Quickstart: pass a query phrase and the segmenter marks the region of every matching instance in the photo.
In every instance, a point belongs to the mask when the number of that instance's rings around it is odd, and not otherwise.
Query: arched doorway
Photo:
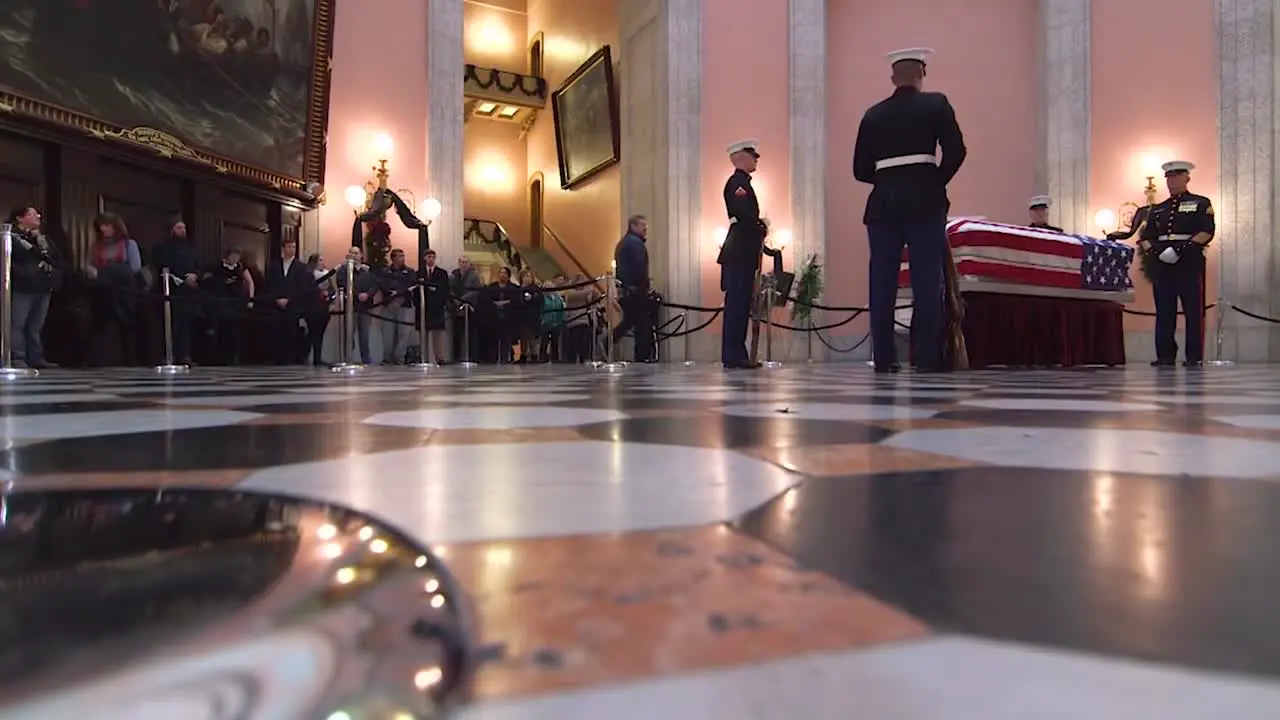
[[[532,247],[540,249],[543,245],[543,228],[545,223],[543,210],[544,204],[543,190],[544,186],[544,181],[542,172],[536,172],[530,178],[528,184],[528,201],[530,228],[530,243]]]
[[[538,78],[543,77],[543,54],[544,36],[542,32],[538,32],[534,36],[529,45],[528,50],[528,74],[533,77]]]

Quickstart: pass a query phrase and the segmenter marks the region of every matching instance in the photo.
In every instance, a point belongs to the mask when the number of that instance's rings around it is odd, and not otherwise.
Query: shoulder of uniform
[[[949,99],[944,93],[930,91],[921,93],[922,97],[923,97],[932,103],[939,105],[949,105]]]
[[[1191,194],[1194,199],[1205,204],[1211,204],[1210,199],[1206,196],[1195,194]]]

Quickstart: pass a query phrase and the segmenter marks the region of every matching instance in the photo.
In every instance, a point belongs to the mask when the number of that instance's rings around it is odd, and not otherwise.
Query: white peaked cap
[[[747,151],[758,151],[758,141],[755,139],[745,139],[733,143],[728,146],[726,150],[727,154],[732,155],[738,152]]]
[[[1047,195],[1039,195],[1031,198],[1029,202],[1029,208],[1044,207],[1051,207],[1053,203],[1051,197]]]
[[[1163,172],[1167,174],[1168,173],[1184,171],[1188,172],[1195,169],[1195,165],[1191,162],[1178,160],[1164,163],[1161,167]]]
[[[886,56],[891,66],[902,61],[916,61],[926,65],[935,53],[931,48],[910,48],[893,51],[887,54]]]

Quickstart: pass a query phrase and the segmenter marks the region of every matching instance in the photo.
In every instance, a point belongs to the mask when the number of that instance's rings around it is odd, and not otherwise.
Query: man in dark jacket
[[[650,294],[649,259],[646,245],[648,222],[643,215],[632,215],[628,221],[628,230],[615,248],[615,277],[619,290],[619,304],[623,313],[623,319],[614,330],[614,341],[618,341],[627,331],[633,331],[635,344],[634,357],[636,362],[649,363],[655,360]]]
[[[11,271],[12,315],[11,359],[16,364],[38,369],[53,366],[45,359],[42,341],[42,331],[48,311],[52,292],[60,285],[64,269],[62,257],[56,246],[41,231],[41,215],[33,206],[23,206],[12,213],[7,221],[12,225],[12,267]]]
[[[305,356],[305,349],[302,340],[302,313],[308,300],[315,291],[314,277],[297,255],[297,241],[292,239],[287,239],[282,243],[280,259],[268,267],[266,281],[265,297],[271,300],[273,306],[267,309],[276,314],[274,325],[276,334],[271,343],[275,363],[281,365],[300,364]]]
[[[157,279],[156,291],[163,294],[164,270],[169,270],[171,304],[172,360],[178,364],[191,365],[193,327],[199,312],[199,279],[201,266],[197,249],[188,235],[186,224],[179,218],[172,222],[167,237],[156,245],[153,251],[154,265],[161,274]]]
[[[355,313],[356,336],[355,340],[362,364],[369,365],[372,361],[370,342],[371,320],[369,313],[373,306],[378,289],[377,278],[368,265],[363,264],[363,250],[358,247],[352,247],[348,252],[346,261],[353,265],[353,284],[348,296],[349,301],[353,301]],[[337,284],[340,289],[347,290],[348,280],[347,266],[338,266]]]

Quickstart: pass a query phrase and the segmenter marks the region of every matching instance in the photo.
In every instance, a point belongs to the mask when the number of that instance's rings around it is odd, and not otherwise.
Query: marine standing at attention
[[[1028,227],[1049,230],[1057,232],[1064,232],[1062,228],[1048,224],[1048,217],[1049,209],[1052,205],[1052,199],[1046,195],[1040,195],[1031,199],[1029,203],[1029,209],[1030,221]]]
[[[721,288],[724,293],[721,363],[727,369],[754,369],[760,366],[747,353],[746,345],[756,271],[760,268],[761,255],[768,229],[761,217],[758,199],[751,183],[751,174],[755,171],[759,157],[756,140],[744,140],[728,146],[727,153],[735,169],[724,187],[724,198],[730,225],[717,260],[721,267]]]
[[[913,303],[914,362],[919,372],[942,372],[942,320],[944,297],[944,264],[947,254],[946,217],[950,206],[946,189],[966,158],[966,147],[952,107],[945,94],[922,91],[930,50],[919,48],[889,53],[894,94],[867,110],[859,128],[853,159],[853,175],[859,181],[873,185],[864,214],[870,248],[870,309],[875,369],[879,374],[899,370],[894,342],[894,308],[897,298],[899,270],[904,246],[908,250]]]
[[[1194,164],[1184,161],[1173,161],[1162,165],[1170,197],[1152,207],[1148,220],[1140,233],[1139,250],[1154,256],[1160,262],[1154,263],[1152,282],[1156,316],[1155,325],[1156,358],[1152,366],[1165,367],[1175,365],[1178,349],[1175,337],[1179,303],[1185,316],[1185,366],[1200,367],[1204,359],[1205,249],[1215,236],[1216,226],[1212,205],[1209,198],[1186,191]]]

